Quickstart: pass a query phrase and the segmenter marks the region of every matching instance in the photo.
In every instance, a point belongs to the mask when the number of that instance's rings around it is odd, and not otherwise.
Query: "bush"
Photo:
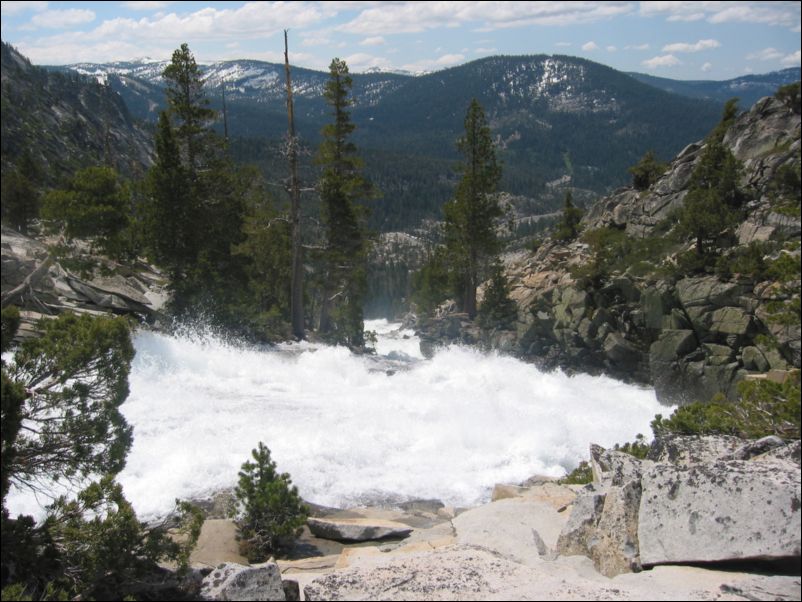
[[[480,327],[485,330],[502,329],[514,329],[517,318],[517,304],[509,297],[510,287],[501,263],[495,263],[492,268],[492,275],[489,286],[485,289],[484,299],[479,311],[478,319]]]
[[[635,189],[639,191],[646,190],[659,179],[668,168],[668,164],[657,161],[654,152],[650,150],[639,160],[639,162],[628,170],[632,176],[632,184]]]
[[[645,459],[647,456],[651,446],[645,442],[645,438],[642,434],[638,434],[635,441],[622,444],[615,444],[613,449],[630,455],[639,459]]]
[[[696,402],[680,407],[668,418],[657,415],[651,424],[654,434],[658,436],[669,434],[694,435],[721,434],[732,435],[748,438],[759,438],[770,435],[791,439],[800,439],[800,387],[798,373],[796,379],[792,378],[781,384],[766,380],[743,381],[738,385],[739,399],[732,403],[719,394],[709,403]]]
[[[569,484],[578,485],[582,485],[590,483],[593,481],[592,469],[588,461],[581,461],[577,468],[575,469],[565,477],[559,480],[559,484],[571,485]]]
[[[256,449],[252,450],[253,462],[245,461],[239,474],[239,483],[235,491],[236,496],[243,508],[241,517],[237,522],[241,553],[247,557],[250,562],[262,562],[271,554],[287,546],[300,532],[308,517],[308,508],[303,504],[296,487],[292,485],[289,473],[276,473],[276,463],[271,460],[270,451],[261,441]]]

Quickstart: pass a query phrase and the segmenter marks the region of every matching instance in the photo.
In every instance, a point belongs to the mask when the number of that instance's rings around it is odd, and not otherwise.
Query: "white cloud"
[[[789,66],[799,66],[802,61],[802,51],[798,50],[797,51],[786,56],[782,58],[780,62],[784,65]]]
[[[701,71],[706,73],[711,71],[713,67],[712,63],[708,62],[705,62],[701,67]]]
[[[85,9],[66,9],[64,10],[47,10],[33,16],[31,20],[31,24],[36,27],[54,29],[74,27],[80,25],[91,22],[95,19],[95,12]]]
[[[609,52],[615,52],[617,51],[617,47],[613,45],[608,45],[605,49]]]
[[[762,50],[758,52],[751,53],[745,57],[749,60],[758,60],[765,61],[776,60],[782,58],[783,54],[775,48],[770,47]]]
[[[349,22],[339,27],[342,31],[365,34],[412,33],[443,27],[454,27],[466,24],[471,24],[484,31],[531,25],[568,25],[595,22],[634,11],[634,5],[627,2],[549,2],[527,1],[478,2],[463,1],[451,2],[431,1],[389,3],[367,8]]]
[[[638,51],[648,50],[651,46],[647,43],[643,43],[645,44],[635,45],[629,45],[625,46],[626,51],[627,50],[640,50]]]
[[[711,23],[716,24],[729,22],[760,23],[771,25],[784,26],[791,28],[799,26],[800,16],[800,6],[798,2],[761,2],[757,1],[737,2],[721,2],[689,0],[685,1],[668,1],[640,2],[640,14],[647,17],[656,16],[663,16],[669,21],[696,21],[704,19]]]
[[[672,67],[681,64],[681,61],[673,55],[670,54],[653,57],[640,63],[650,69],[656,69],[662,67]]]
[[[363,39],[360,43],[360,45],[365,46],[376,46],[385,44],[386,42],[385,38],[381,36],[374,36]]]
[[[344,59],[348,65],[351,72],[361,72],[373,68],[387,69],[391,67],[390,62],[385,58],[372,55],[365,53],[356,53],[345,57]]]
[[[599,48],[597,44],[593,41],[588,41],[590,42],[587,42],[581,46],[582,50],[587,51],[594,51],[598,49]]]
[[[436,70],[446,68],[460,63],[465,60],[465,56],[461,54],[446,54],[434,59],[426,59],[403,65],[401,68],[408,71],[415,72]]]
[[[487,48],[485,47],[479,47],[474,50],[474,53],[479,54],[490,54],[497,53],[498,49],[494,47]]]
[[[168,57],[181,40],[191,40],[191,47],[203,41],[264,38],[280,32],[285,28],[302,30],[318,23],[324,18],[324,13],[317,3],[303,2],[251,2],[234,9],[204,8],[191,13],[152,15],[138,19],[116,18],[105,21],[90,31],[62,33],[18,45],[35,64],[63,64],[82,61],[103,61],[128,59],[145,54],[159,56],[155,51],[169,49],[164,56]],[[123,57],[119,54],[123,48],[140,48]],[[199,60],[213,60],[221,57],[199,57]]]
[[[663,52],[670,52],[668,53],[676,52],[693,53],[719,47],[722,45],[716,39],[704,39],[694,43],[676,43],[665,45],[662,49]]]
[[[40,12],[46,10],[48,6],[48,2],[44,1],[10,1],[4,0],[1,4],[3,16],[14,16],[22,13],[28,11]]]
[[[174,3],[170,1],[129,1],[123,2],[123,6],[131,10],[138,11],[152,11],[161,10]]]

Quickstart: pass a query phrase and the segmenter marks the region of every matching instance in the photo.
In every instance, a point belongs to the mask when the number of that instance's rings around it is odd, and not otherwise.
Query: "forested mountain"
[[[698,138],[714,124],[721,108],[714,102],[686,98],[655,89],[609,67],[575,57],[538,55],[485,58],[457,67],[416,77],[389,73],[354,74],[356,141],[365,151],[366,172],[382,192],[382,198],[373,202],[372,226],[383,231],[413,227],[425,218],[439,218],[441,205],[451,196],[455,182],[456,140],[462,130],[465,110],[474,96],[485,107],[504,167],[501,189],[516,194],[539,198],[547,182],[568,175],[575,186],[601,192],[626,182],[628,168],[650,148],[660,157],[672,156],[687,140]],[[220,109],[225,82],[228,124],[234,155],[240,160],[259,161],[273,181],[284,165],[275,148],[286,127],[282,65],[247,60],[216,63],[203,68],[214,106]],[[137,119],[153,119],[163,101],[159,74],[164,63],[149,61],[138,63],[80,64],[67,67],[103,81],[120,93]],[[320,130],[327,117],[321,90],[326,74],[301,68],[293,68],[296,126],[301,137],[311,148],[318,144]]]
[[[122,173],[131,175],[141,172],[151,162],[152,135],[145,132],[132,116],[122,98],[109,87],[76,73],[60,73],[34,66],[11,46],[2,43],[2,112],[2,171],[5,176],[9,167],[16,165],[24,152],[36,164],[43,180],[50,183],[71,175],[76,170],[89,165],[110,164]]]
[[[701,80],[676,80],[638,73],[629,73],[634,79],[669,92],[695,98],[714,100],[723,103],[733,97],[739,97],[742,108],[748,108],[760,98],[774,94],[778,87],[800,80],[800,67],[793,67],[765,74],[747,75],[723,81]]]

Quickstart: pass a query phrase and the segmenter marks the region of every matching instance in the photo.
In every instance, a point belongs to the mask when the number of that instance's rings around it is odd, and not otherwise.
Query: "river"
[[[656,413],[671,411],[657,402],[654,392],[601,377],[542,372],[513,358],[457,346],[440,350],[430,361],[422,358],[414,334],[382,319],[365,323],[378,334],[375,356],[356,355],[344,348],[304,343],[283,345],[273,349],[249,347],[208,334],[192,333],[175,336],[141,330],[135,337],[136,354],[130,377],[130,396],[121,409],[134,428],[134,443],[119,481],[142,519],[168,512],[176,498],[197,498],[236,484],[238,470],[260,440],[269,447],[280,471],[290,473],[303,498],[315,503],[337,506],[392,502],[416,498],[436,498],[458,507],[487,501],[494,482],[519,482],[535,474],[560,476],[586,458],[590,441],[606,446],[650,433],[649,422]],[[30,496],[12,495],[12,510],[33,512]]]

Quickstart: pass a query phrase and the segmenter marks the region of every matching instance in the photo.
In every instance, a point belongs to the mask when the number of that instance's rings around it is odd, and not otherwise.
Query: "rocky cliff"
[[[481,333],[460,315],[445,315],[420,327],[427,345],[444,342],[480,342],[512,351],[543,366],[598,373],[603,372],[622,379],[654,385],[661,400],[677,403],[708,399],[719,391],[734,397],[736,383],[749,375],[800,367],[800,321],[777,318],[777,306],[794,307],[799,298],[799,274],[783,282],[770,268],[742,274],[728,268],[732,258],[751,252],[768,265],[781,259],[799,263],[800,224],[798,182],[790,210],[777,202],[778,180],[790,171],[798,179],[800,156],[800,114],[774,98],[764,98],[734,120],[722,140],[742,165],[740,186],[747,198],[745,218],[735,231],[723,232],[718,251],[726,260],[723,269],[683,270],[682,258],[693,246],[670,235],[689,188],[691,176],[704,151],[705,141],[690,144],[675,157],[664,174],[646,191],[624,188],[594,203],[583,219],[584,236],[568,244],[548,239],[536,252],[518,251],[505,256],[506,270],[519,311],[516,333]],[[589,266],[598,266],[601,251],[587,233],[596,231],[617,239],[617,243],[602,250],[609,254],[605,270],[588,277]]]

